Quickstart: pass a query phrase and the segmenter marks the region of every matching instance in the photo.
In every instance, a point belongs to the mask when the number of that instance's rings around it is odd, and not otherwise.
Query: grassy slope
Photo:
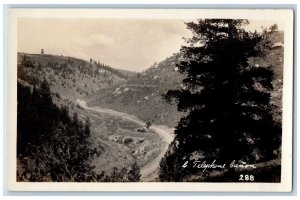
[[[165,60],[152,66],[147,70],[134,76],[134,77],[129,78],[127,82],[118,84],[115,86],[101,90],[89,97],[89,105],[97,105],[118,110],[124,112],[132,114],[137,116],[145,121],[149,121],[156,124],[161,124],[168,125],[172,127],[176,125],[182,114],[177,111],[176,105],[170,105],[163,100],[161,95],[166,93],[170,89],[175,89],[180,87],[183,76],[174,70],[178,61],[178,55],[173,55]]]
[[[72,99],[78,98],[82,98],[92,93],[125,80],[124,76],[122,77],[112,69],[106,66],[102,68],[93,63],[78,59],[70,57],[57,56],[53,55],[31,54],[18,53],[18,78],[22,80],[27,82],[32,85],[37,84],[45,79],[51,84],[51,91]],[[32,64],[32,65],[28,67],[24,67],[22,63],[25,55]]]

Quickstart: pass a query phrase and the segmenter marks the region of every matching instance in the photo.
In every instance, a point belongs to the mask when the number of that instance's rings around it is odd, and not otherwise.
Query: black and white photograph
[[[92,11],[63,10],[37,12],[33,9],[20,16],[18,10],[12,10],[11,30],[15,33],[15,38],[10,40],[11,70],[12,77],[10,86],[14,88],[10,101],[12,118],[10,138],[12,161],[12,182],[17,185],[34,185],[32,190],[36,189],[36,184],[77,183],[90,183],[99,190],[106,185],[114,191],[114,183],[125,187],[128,183],[138,185],[137,190],[148,190],[144,183],[149,183],[157,190],[259,190],[259,184],[268,184],[260,190],[280,191],[291,189],[291,113],[293,57],[293,39],[291,31],[293,27],[293,12],[289,10],[252,10],[210,11],[207,15],[205,10],[125,10],[118,12],[114,10],[97,10],[87,17]],[[196,184],[189,188],[193,183],[200,184],[212,183],[216,184],[197,189]],[[224,183],[235,184],[237,188],[225,189]],[[169,189],[177,183],[188,184],[184,187]]]

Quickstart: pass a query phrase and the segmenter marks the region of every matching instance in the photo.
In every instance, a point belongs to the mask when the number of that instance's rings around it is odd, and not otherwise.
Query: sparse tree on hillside
[[[21,63],[21,66],[26,68],[30,68],[34,67],[34,65],[30,58],[25,54]]]
[[[140,169],[136,161],[132,164],[130,171],[129,169],[128,178],[128,180],[131,182],[136,182],[140,181],[141,176],[140,171]]]
[[[278,30],[278,26],[279,25],[276,24],[272,25],[269,29],[270,32],[274,32]]]
[[[175,138],[165,156],[160,163],[160,181],[181,181],[192,175],[201,175],[198,169],[192,168],[192,164],[187,167],[181,167],[186,161],[193,162],[197,156],[203,158],[208,162],[216,161],[229,165],[233,160],[254,163],[266,161],[274,158],[273,150],[279,148],[281,133],[280,128],[275,126],[271,115],[270,100],[270,94],[272,90],[272,83],[273,73],[270,66],[249,66],[248,59],[252,57],[262,57],[271,44],[267,37],[267,29],[261,33],[252,33],[243,29],[244,25],[248,24],[248,20],[214,19],[207,19],[188,23],[186,27],[192,31],[193,37],[187,40],[189,45],[181,48],[182,57],[178,66],[179,72],[185,74],[187,78],[183,79],[184,88],[180,90],[169,90],[164,98],[171,103],[174,98],[180,111],[186,111],[187,115],[181,119],[175,130]],[[232,177],[234,171],[228,170],[228,177]]]

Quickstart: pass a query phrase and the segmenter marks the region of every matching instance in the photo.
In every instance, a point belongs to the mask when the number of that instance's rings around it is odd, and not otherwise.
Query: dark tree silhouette
[[[84,135],[85,137],[89,137],[90,135],[91,129],[90,131],[91,123],[89,117],[87,117],[84,125]]]
[[[188,45],[181,48],[181,59],[178,65],[179,72],[187,75],[183,82],[184,87],[180,90],[169,90],[164,98],[169,102],[177,102],[178,110],[188,112],[186,116],[181,119],[175,130],[176,135],[165,156],[160,163],[160,181],[179,181],[186,180],[193,175],[200,175],[201,171],[190,166],[185,168],[181,166],[187,161],[192,162],[201,158],[209,162],[216,160],[220,163],[230,164],[233,160],[253,163],[262,162],[274,158],[273,150],[279,148],[281,133],[280,128],[274,126],[269,103],[272,84],[273,73],[270,66],[249,66],[248,59],[254,57],[262,57],[272,44],[268,39],[268,32],[267,28],[261,33],[247,31],[242,27],[250,22],[246,20],[216,19],[207,19],[188,23],[186,27],[192,31],[193,37],[187,40]],[[230,170],[226,173],[231,175],[235,172]]]
[[[88,139],[90,135],[90,122],[87,120],[84,127],[82,122],[78,118],[77,113],[74,114],[73,118],[70,117],[67,107],[58,108],[52,101],[50,88],[48,83],[45,81],[38,87],[33,86],[32,93],[30,88],[18,83],[18,110],[17,133],[17,147],[19,164],[17,174],[17,181],[75,181],[79,182],[86,181],[100,181],[103,177],[96,174],[93,170],[94,166],[90,165],[89,160],[93,156],[94,152],[89,148]]]
[[[130,171],[129,169],[128,178],[128,180],[131,182],[136,182],[140,181],[141,174],[140,173],[140,169],[136,161],[132,164]]]
[[[34,65],[30,58],[26,55],[25,54],[21,63],[21,66],[24,66],[26,68],[30,68],[34,67]]]

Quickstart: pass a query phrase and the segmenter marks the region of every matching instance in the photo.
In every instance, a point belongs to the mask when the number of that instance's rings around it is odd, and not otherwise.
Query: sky
[[[185,44],[183,37],[191,37],[191,32],[187,30],[183,20],[177,19],[72,19],[50,18],[20,18],[18,21],[18,52],[33,53],[40,53],[41,49],[44,49],[45,54],[61,55],[74,57],[86,60],[92,59],[116,68],[139,72],[148,68],[156,62],[161,61],[175,53],[179,52],[181,45]],[[275,22],[251,22],[247,29],[251,30],[258,29],[262,26],[269,26]],[[277,23],[280,29],[281,25]]]

